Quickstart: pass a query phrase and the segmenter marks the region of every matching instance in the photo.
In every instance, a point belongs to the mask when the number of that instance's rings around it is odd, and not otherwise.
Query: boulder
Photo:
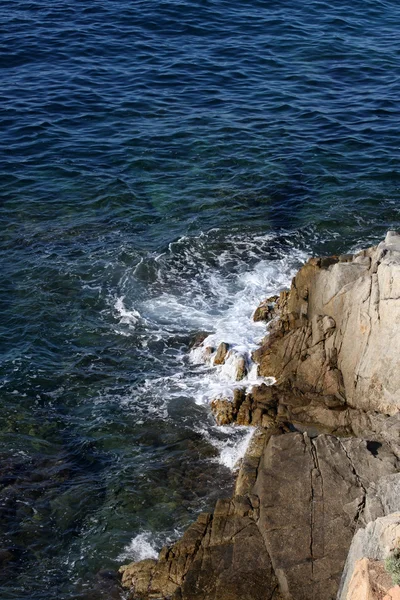
[[[229,344],[225,343],[226,342],[221,342],[218,347],[216,354],[214,358],[214,365],[219,365],[224,364],[227,355],[229,350]]]
[[[235,417],[234,408],[233,402],[228,399],[224,398],[217,398],[211,401],[211,409],[215,417],[215,419],[218,425],[226,425],[230,424],[234,421]]]

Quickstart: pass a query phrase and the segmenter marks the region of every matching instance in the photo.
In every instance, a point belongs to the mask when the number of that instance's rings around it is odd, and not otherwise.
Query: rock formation
[[[289,294],[284,292],[279,299],[280,317],[272,326],[265,342],[255,354],[260,366],[260,375],[274,376],[282,387],[290,408],[298,409],[299,401],[294,405],[296,398],[300,397],[305,405],[316,400],[327,407],[341,410],[344,406],[360,410],[398,416],[400,405],[400,372],[399,368],[400,342],[398,331],[400,324],[400,236],[390,232],[384,241],[375,248],[363,251],[353,257],[348,255],[323,259],[310,259],[295,277]]]
[[[238,473],[234,497],[218,502],[213,514],[202,514],[174,545],[162,550],[158,560],[147,560],[122,567],[122,584],[129,589],[131,599],[216,600],[333,600],[339,592],[339,600],[396,598],[396,588],[391,589],[382,561],[400,538],[400,296],[400,236],[390,232],[382,244],[358,254],[309,260],[294,278],[290,291],[265,301],[254,316],[268,322],[268,334],[254,355],[261,376],[277,378],[275,386],[259,385],[246,394],[245,388],[235,390],[233,401],[218,399],[211,404],[218,423],[250,424],[258,427]],[[221,362],[226,359],[228,349],[225,344],[219,351]]]

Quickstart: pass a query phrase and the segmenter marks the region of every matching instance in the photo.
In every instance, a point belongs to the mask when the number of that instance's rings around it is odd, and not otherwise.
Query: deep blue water
[[[388,228],[400,227],[400,34],[400,5],[395,1],[361,0],[334,2],[172,0],[168,1],[84,0],[1,1],[0,76],[0,192],[2,284],[0,290],[0,595],[1,599],[64,600],[110,597],[99,570],[116,568],[122,561],[154,551],[178,533],[222,494],[229,493],[232,477],[224,451],[233,452],[246,433],[215,429],[206,402],[216,381],[215,372],[189,362],[190,339],[201,330],[252,336],[247,320],[238,326],[242,309],[287,284],[293,271],[308,255],[347,251],[379,241]]]

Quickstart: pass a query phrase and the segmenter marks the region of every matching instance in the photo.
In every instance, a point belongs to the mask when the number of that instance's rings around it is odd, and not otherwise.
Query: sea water
[[[0,199],[1,230],[0,345],[0,597],[5,600],[70,600],[102,597],[100,571],[117,569],[122,562],[156,556],[162,546],[175,540],[200,512],[211,510],[217,498],[231,494],[234,471],[251,437],[251,428],[217,427],[210,413],[210,399],[231,396],[235,387],[235,355],[245,356],[250,371],[242,384],[249,388],[259,379],[250,355],[267,331],[251,317],[259,301],[287,287],[298,268],[310,255],[352,251],[378,242],[389,228],[399,227],[400,205],[399,96],[400,6],[393,1],[331,2],[189,0],[41,1],[2,0]],[[200,332],[214,348],[223,340],[234,350],[226,365],[214,367],[192,343]]]

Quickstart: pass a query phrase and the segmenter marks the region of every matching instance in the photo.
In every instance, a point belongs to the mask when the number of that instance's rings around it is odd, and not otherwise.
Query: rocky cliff
[[[354,255],[312,259],[298,271],[289,291],[265,302],[256,312],[256,318],[267,320],[268,333],[254,356],[261,376],[276,378],[274,386],[261,385],[248,392],[237,390],[233,400],[217,399],[212,406],[218,422],[252,424],[258,428],[240,469],[233,498],[219,501],[213,514],[202,514],[177,543],[162,550],[158,560],[141,561],[121,568],[123,585],[130,589],[130,598],[172,598],[176,600],[254,600],[262,599],[329,600],[338,597],[343,600],[361,586],[351,580],[357,564],[363,573],[370,573],[370,563],[359,564],[360,560],[383,560],[389,548],[377,540],[377,524],[371,534],[372,525],[400,510],[400,274],[400,236],[390,231],[383,243]],[[216,355],[223,362],[226,353],[222,347]],[[386,548],[380,552],[371,552],[374,544]],[[392,547],[399,542],[391,538]]]

